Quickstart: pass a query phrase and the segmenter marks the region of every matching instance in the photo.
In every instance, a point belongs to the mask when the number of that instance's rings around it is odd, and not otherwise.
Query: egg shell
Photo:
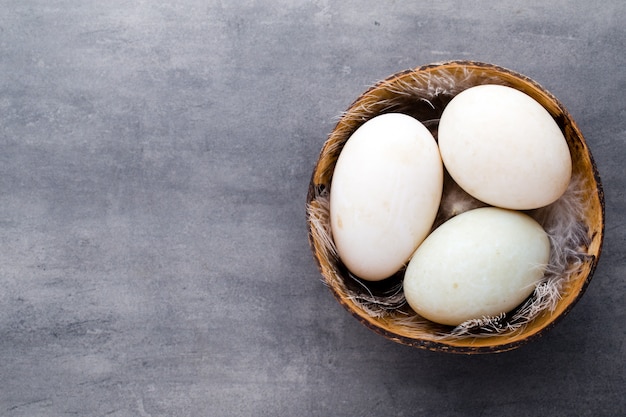
[[[453,98],[443,111],[438,128],[438,141],[443,162],[453,179],[467,192],[476,198],[491,205],[511,209],[526,210],[545,206],[557,200],[565,191],[570,181],[572,170],[571,157],[565,137],[548,111],[531,97],[516,89],[499,85],[481,85],[467,89]]]
[[[401,269],[432,227],[441,198],[443,181],[443,168],[435,139],[426,127],[414,118],[400,113],[388,113],[374,117],[362,125],[350,136],[340,154],[335,167],[330,190],[330,219],[333,239],[340,259],[354,275],[369,281],[377,281],[387,278]]]
[[[524,213],[493,207],[487,207],[468,211],[449,220],[431,233],[415,252],[406,270],[403,285],[406,300],[413,310],[423,317],[437,323],[456,326],[467,320],[499,315],[510,311],[523,302],[533,291],[537,283],[543,276],[550,254],[550,243],[547,233],[536,221]]]

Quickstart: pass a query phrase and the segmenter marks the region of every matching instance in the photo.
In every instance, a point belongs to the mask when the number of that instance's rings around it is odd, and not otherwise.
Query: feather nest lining
[[[453,328],[434,324],[416,314],[408,307],[402,289],[403,270],[380,283],[366,282],[354,276],[341,264],[332,237],[330,226],[330,185],[318,188],[307,206],[311,239],[317,242],[316,255],[320,261],[320,267],[332,269],[329,265],[335,265],[338,271],[328,270],[322,272],[326,279],[326,284],[341,292],[366,314],[372,317],[382,318],[409,333],[423,328],[436,329],[437,337],[442,340],[469,337],[485,337],[518,332],[536,318],[553,312],[569,279],[576,273],[588,257],[587,248],[590,242],[584,216],[585,203],[582,190],[586,187],[582,177],[574,175],[564,195],[551,205],[525,212],[543,226],[550,239],[551,253],[545,274],[530,297],[513,311],[493,317],[483,317],[467,321]],[[500,79],[486,77],[476,78],[470,70],[420,74],[414,72],[409,79],[386,84],[386,79],[377,84],[378,88],[384,87],[387,94],[367,100],[368,91],[364,95],[365,99],[342,115],[341,119],[358,123],[340,123],[327,141],[323,150],[331,162],[326,165],[324,175],[331,179],[335,162],[345,143],[357,125],[361,124],[379,114],[390,112],[400,112],[414,117],[428,127],[436,138],[439,118],[445,106],[455,95],[472,86],[486,84],[508,85]],[[432,229],[437,227],[447,220],[463,212],[487,205],[469,196],[446,174],[442,201]]]

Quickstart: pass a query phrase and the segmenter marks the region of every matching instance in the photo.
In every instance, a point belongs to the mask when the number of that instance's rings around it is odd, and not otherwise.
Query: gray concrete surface
[[[625,316],[626,175],[626,2],[618,1],[395,2],[363,1],[154,1],[0,0],[0,416],[541,416],[626,416]],[[470,357],[445,355],[403,347],[368,331],[341,308],[322,283],[307,243],[304,206],[307,185],[316,157],[337,116],[370,84],[400,70],[449,59],[474,59],[499,64],[532,77],[561,99],[580,125],[597,162],[605,186],[607,223],[604,251],[597,272],[583,299],[558,326],[534,343],[505,354]]]

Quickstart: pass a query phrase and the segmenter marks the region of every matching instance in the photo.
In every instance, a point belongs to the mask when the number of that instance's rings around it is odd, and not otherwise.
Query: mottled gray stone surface
[[[626,3],[620,0],[603,1],[402,2],[356,1],[154,1],[0,0],[0,416],[540,416],[614,416],[626,414],[625,276],[626,212]],[[605,186],[607,223],[603,256],[585,296],[559,325],[535,343],[505,354],[471,357],[445,355],[403,347],[368,331],[341,308],[323,284],[307,243],[304,207],[307,185],[316,157],[337,116],[370,84],[400,70],[448,59],[471,59],[496,63],[532,77],[557,96],[571,112],[589,142]]]

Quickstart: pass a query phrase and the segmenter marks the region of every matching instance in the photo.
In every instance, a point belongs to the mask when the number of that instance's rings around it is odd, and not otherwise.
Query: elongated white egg
[[[524,301],[533,291],[537,283],[543,276],[550,254],[550,243],[547,234],[535,220],[521,212],[491,207],[471,210],[452,218],[431,233],[415,252],[405,272],[403,288],[407,302],[418,314],[434,322],[456,326],[467,320],[499,315],[510,311]]]
[[[398,113],[389,113],[374,117],[358,128],[347,141],[338,158],[333,175],[330,193],[330,217],[332,234],[340,259],[353,274],[366,280],[375,281],[382,280],[396,273],[406,262],[431,229],[441,199],[443,180],[443,168],[436,142],[427,128],[417,120],[407,115]]]
[[[521,91],[501,85],[480,85],[466,90],[455,96],[443,111],[438,128],[438,141],[443,162],[453,179],[467,192],[476,198],[491,205],[505,208],[523,210],[538,208],[556,201],[565,191],[570,181],[572,168],[571,157],[565,137],[548,111],[535,100]]]

